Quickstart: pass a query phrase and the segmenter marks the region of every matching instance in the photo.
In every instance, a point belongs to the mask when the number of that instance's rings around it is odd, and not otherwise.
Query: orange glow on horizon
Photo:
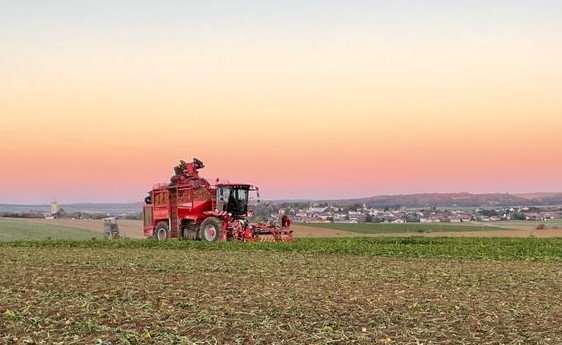
[[[385,30],[367,25],[331,27],[329,20],[321,31],[304,25],[301,31],[279,31],[268,26],[248,33],[204,32],[205,37],[173,27],[134,36],[132,29],[92,28],[75,24],[78,34],[64,23],[49,29],[44,37],[22,25],[0,48],[3,62],[0,66],[0,202],[79,201],[137,201],[153,183],[167,180],[178,160],[198,157],[207,164],[201,174],[213,181],[215,177],[258,184],[263,189],[265,198],[334,198],[420,192],[513,192],[562,191],[562,103],[559,96],[562,89],[562,49],[559,32],[551,30],[536,34],[518,22],[511,31],[467,31],[466,27],[414,29],[386,24]]]

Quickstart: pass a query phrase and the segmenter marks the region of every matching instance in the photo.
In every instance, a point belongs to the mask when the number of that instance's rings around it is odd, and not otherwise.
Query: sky
[[[139,201],[154,183],[168,181],[176,162],[197,157],[206,163],[202,176],[259,185],[265,199],[341,198],[424,192],[517,192],[562,191],[562,2],[541,0],[469,1],[377,1],[355,0],[291,1],[8,1],[0,0],[0,203]]]

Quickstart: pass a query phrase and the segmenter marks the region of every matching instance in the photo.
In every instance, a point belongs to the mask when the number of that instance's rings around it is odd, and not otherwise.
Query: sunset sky
[[[328,1],[12,1],[0,1],[0,202],[20,203],[102,201],[139,201],[154,183],[168,180],[177,161],[198,157],[206,163],[202,176],[259,185],[265,199],[334,198],[422,192],[517,192],[562,191],[562,2],[541,0],[463,1]]]

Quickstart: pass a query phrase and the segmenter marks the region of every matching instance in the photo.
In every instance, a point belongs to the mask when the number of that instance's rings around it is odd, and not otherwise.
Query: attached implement
[[[145,200],[145,204],[143,208],[144,228],[143,232],[146,237],[162,240],[173,238],[189,240],[200,240],[210,242],[221,240],[260,241],[266,240],[279,241],[289,241],[293,240],[290,218],[284,214],[279,225],[275,222],[251,223],[246,219],[251,212],[248,205],[250,193],[256,193],[259,199],[259,189],[251,184],[229,183],[219,183],[212,185],[205,179],[199,176],[198,170],[204,168],[203,162],[195,158],[190,164],[183,161],[173,169],[175,173],[168,183],[154,185]]]
[[[119,229],[116,218],[113,217],[103,218],[104,224],[104,234],[105,238],[113,239],[117,239],[120,237],[119,234]]]

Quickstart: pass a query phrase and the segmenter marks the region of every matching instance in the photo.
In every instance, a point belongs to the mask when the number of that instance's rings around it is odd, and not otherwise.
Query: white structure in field
[[[53,216],[59,212],[60,210],[60,208],[57,202],[55,201],[53,201],[50,206],[51,211],[51,215],[53,215]]]

